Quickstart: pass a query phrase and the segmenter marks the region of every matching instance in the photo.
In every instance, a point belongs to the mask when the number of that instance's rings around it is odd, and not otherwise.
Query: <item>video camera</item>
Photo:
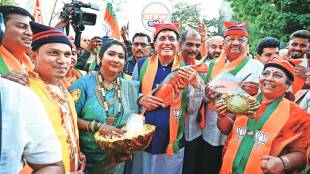
[[[88,8],[99,11],[99,7],[95,4],[91,4],[91,3],[86,4],[82,2],[74,0],[71,1],[73,2],[69,3],[65,3],[63,10],[60,15],[63,19],[69,20],[73,28],[76,33],[75,40],[75,44],[78,48],[80,45],[81,34],[84,29],[85,29],[85,25],[95,25],[96,21],[97,15],[93,13],[83,12],[81,8]],[[69,34],[69,24],[68,26],[67,24],[66,29],[67,34]]]

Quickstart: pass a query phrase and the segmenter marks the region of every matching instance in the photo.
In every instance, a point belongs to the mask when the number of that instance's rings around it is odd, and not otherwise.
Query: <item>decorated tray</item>
[[[153,125],[148,124],[144,124],[144,131],[140,133],[132,133],[128,132],[126,133],[121,137],[114,136],[110,137],[107,137],[100,134],[100,132],[96,132],[94,135],[95,140],[100,147],[104,150],[107,150],[110,154],[111,155],[115,157],[130,155],[131,157],[132,152],[145,149],[150,143],[156,127]],[[120,160],[114,159],[118,162]]]

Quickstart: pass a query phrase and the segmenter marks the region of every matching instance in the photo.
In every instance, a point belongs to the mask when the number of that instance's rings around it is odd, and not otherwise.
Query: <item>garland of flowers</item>
[[[96,77],[97,83],[98,81],[97,86],[96,91],[97,89],[97,95],[99,92],[100,96],[97,98],[99,98],[99,102],[103,108],[106,114],[107,118],[107,123],[112,126],[116,119],[116,116],[120,115],[122,111],[121,97],[120,90],[120,81],[119,77],[111,83],[107,83],[103,78],[101,74],[102,73],[97,73]],[[109,108],[113,107],[115,103],[116,99],[118,99],[118,113],[115,115],[110,115],[108,114]],[[105,99],[106,93],[106,91],[110,91],[113,90],[115,91],[114,97],[112,101],[108,103]]]
[[[45,88],[47,89],[48,95],[48,97],[53,100],[51,101],[56,101],[59,107],[60,116],[61,120],[61,125],[64,129],[65,130],[67,135],[67,139],[66,142],[69,142],[70,146],[69,148],[70,150],[70,165],[71,171],[75,171],[78,169],[79,155],[80,157],[79,143],[75,133],[76,132],[75,127],[72,111],[72,109],[69,104],[68,101],[69,94],[64,85],[61,81],[60,86],[61,92],[63,96],[58,95],[57,93],[53,91],[48,83],[44,82]],[[68,124],[70,124],[73,129],[73,136],[71,136]],[[65,121],[69,119],[72,122]],[[76,159],[75,154],[78,154],[77,158]],[[75,142],[75,146],[74,148],[73,142]]]

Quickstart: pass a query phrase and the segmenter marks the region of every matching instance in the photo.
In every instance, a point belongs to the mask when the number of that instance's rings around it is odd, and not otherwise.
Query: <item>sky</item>
[[[223,0],[165,0],[108,0],[109,3],[113,1],[115,5],[112,7],[119,10],[116,14],[119,26],[120,27],[129,23],[129,37],[131,38],[135,32],[145,32],[151,36],[152,32],[148,31],[144,26],[141,18],[143,10],[148,5],[153,2],[158,2],[162,4],[167,7],[171,14],[173,3],[181,2],[185,2],[197,4],[201,4],[203,14],[209,18],[212,18],[218,15],[218,10]],[[86,3],[90,2],[99,5],[100,11],[85,9],[85,11],[95,13],[97,14],[97,21],[96,26],[87,26],[81,35],[85,37],[100,36],[106,35],[107,30],[103,22],[104,15],[104,11],[107,0],[82,0],[82,2]],[[62,8],[64,3],[71,2],[71,0],[40,0],[43,19],[44,24],[49,25],[53,8],[55,2],[57,2],[54,12],[60,12]],[[18,6],[24,7],[32,13],[33,13],[35,2],[35,0],[15,0]],[[51,23],[52,27],[58,20],[58,15],[54,13]],[[70,31],[71,35],[74,32]]]

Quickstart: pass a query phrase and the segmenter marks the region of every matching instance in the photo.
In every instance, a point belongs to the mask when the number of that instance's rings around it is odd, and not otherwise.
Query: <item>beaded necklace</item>
[[[65,130],[66,134],[66,142],[70,145],[69,149],[70,157],[70,171],[75,171],[78,169],[79,165],[79,155],[80,157],[79,144],[78,139],[75,133],[76,132],[75,128],[74,119],[72,113],[72,109],[69,104],[68,101],[69,94],[65,87],[63,83],[61,82],[59,87],[60,89],[60,94],[54,91],[48,83],[44,82],[45,87],[48,93],[48,97],[54,102],[57,102],[59,109],[61,121],[61,125],[64,130]]]
[[[102,73],[97,73],[96,76],[97,83],[96,92],[97,96],[99,100],[100,105],[102,106],[105,111],[107,118],[107,124],[112,126],[117,119],[117,116],[121,115],[122,109],[121,99],[120,88],[120,81],[119,77],[111,83],[107,83],[103,78],[101,74]],[[109,112],[108,114],[109,108],[113,107],[117,99],[118,101],[118,113],[114,115],[110,115]],[[107,91],[112,91],[110,90],[114,90],[114,97],[112,101],[111,102],[107,102],[106,98],[105,100],[106,92]]]

